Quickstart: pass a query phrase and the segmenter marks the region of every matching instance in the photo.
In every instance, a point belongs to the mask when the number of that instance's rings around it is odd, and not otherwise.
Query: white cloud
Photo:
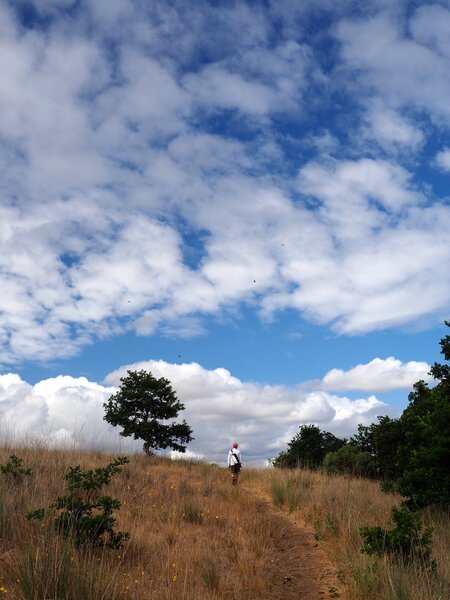
[[[397,389],[411,389],[414,383],[422,379],[430,382],[432,378],[428,374],[431,366],[424,362],[412,361],[404,363],[392,356],[385,359],[376,358],[365,364],[360,364],[347,371],[339,369],[333,369],[327,372],[322,381],[322,387],[326,389],[339,390],[380,391],[385,391]]]
[[[308,47],[299,45],[293,40],[269,49],[262,47],[245,49],[239,57],[206,66],[198,73],[187,75],[184,80],[185,86],[198,104],[213,109],[222,108],[238,110],[246,114],[258,117],[267,116],[274,112],[300,109],[306,88],[308,70],[318,70],[312,61]],[[314,76],[319,77],[321,72],[316,72]]]
[[[387,406],[373,396],[354,400],[320,391],[305,392],[300,389],[243,382],[223,368],[208,370],[196,363],[184,364],[170,364],[163,361],[147,361],[122,367],[107,376],[104,385],[89,381],[83,377],[60,376],[43,380],[32,386],[15,374],[0,375],[0,425],[16,440],[42,440],[52,447],[74,447],[97,448],[110,451],[141,451],[141,442],[122,438],[119,434],[121,428],[113,428],[103,420],[104,413],[103,404],[120,384],[119,378],[126,375],[126,370],[150,370],[155,376],[168,378],[186,409],[181,414],[193,428],[195,440],[190,443],[187,456],[191,458],[203,457],[216,462],[224,462],[230,442],[238,439],[248,461],[260,462],[281,451],[302,423],[316,423],[324,430],[330,430],[341,436],[353,434],[358,422],[371,423],[378,413],[386,413]]]
[[[448,33],[450,26],[450,10],[435,3],[421,6],[417,8],[410,22],[410,30],[416,40],[450,59],[450,46]]]
[[[413,122],[381,103],[373,102],[367,112],[366,119],[367,123],[366,132],[369,138],[373,138],[383,147],[388,150],[397,148],[404,153],[406,150],[413,151],[418,149],[424,141],[424,136],[420,128]]]
[[[169,70],[160,64],[157,60],[130,49],[125,46],[121,54],[120,68],[124,82],[119,86],[114,86],[107,89],[99,96],[97,105],[98,117],[102,122],[102,127],[108,131],[107,127],[110,121],[117,121],[126,127],[131,128],[130,137],[131,144],[133,131],[140,135],[134,136],[137,140],[156,138],[161,144],[161,138],[165,135],[172,135],[185,128],[182,117],[189,114],[190,106],[190,98],[180,87]],[[120,139],[116,139],[116,143],[120,145]]]
[[[380,219],[383,213],[378,210],[371,210],[373,200],[386,211],[393,212],[399,212],[406,206],[417,203],[420,198],[410,185],[408,172],[397,165],[385,161],[363,158],[356,161],[338,161],[327,164],[309,163],[300,172],[300,189],[305,193],[314,195],[323,201],[327,214],[336,221],[348,218],[350,212],[355,213],[355,217],[363,218],[367,215],[369,226],[376,226],[384,224]],[[359,229],[357,221],[354,229]]]
[[[192,76],[186,79],[186,85],[188,90],[200,104],[210,105],[215,107],[237,109],[249,114],[262,115],[269,112],[270,106],[274,100],[274,94],[270,88],[257,82],[246,81],[242,76],[225,71],[216,67],[208,67],[200,75]]]
[[[40,200],[48,193],[55,194],[68,193],[72,190],[106,183],[108,173],[106,160],[96,151],[85,103],[79,99],[86,92],[94,93],[108,82],[108,74],[104,58],[95,44],[81,38],[66,39],[56,33],[45,40],[42,36],[19,33],[14,24],[7,20],[4,26],[7,30],[3,36],[0,45],[0,134],[8,146],[14,150],[13,160],[21,175],[18,179],[19,190]]]
[[[125,329],[135,329],[146,336],[159,329],[186,336],[202,333],[201,317],[246,301],[260,307],[262,316],[269,317],[278,310],[290,306],[321,323],[333,321],[337,330],[349,333],[387,327],[432,314],[442,315],[448,304],[450,281],[439,265],[448,263],[450,249],[446,242],[450,216],[445,205],[422,206],[422,196],[411,189],[407,171],[384,161],[364,160],[309,164],[301,171],[300,189],[320,205],[314,212],[293,201],[274,184],[241,175],[220,174],[205,183],[197,174],[214,168],[214,153],[233,169],[242,146],[237,143],[206,136],[174,141],[169,150],[180,182],[173,178],[173,170],[156,183],[150,205],[124,212],[111,192],[99,191],[25,209],[2,206],[0,253],[2,293],[0,307],[3,312],[0,335],[4,341],[1,360],[5,362],[21,359],[45,360],[54,356],[67,356],[99,335],[109,335]],[[192,232],[204,232],[204,248],[199,248],[195,265],[186,264],[185,252],[189,252],[168,208],[166,221],[155,216],[166,214],[158,197],[171,184],[171,203],[192,193],[192,198],[176,207]],[[192,141],[197,151],[192,159],[186,149]]]
[[[181,460],[196,461],[200,461],[205,459],[204,455],[199,453],[193,452],[189,450],[187,450],[183,453],[178,451],[171,451],[170,454],[170,458],[173,460]]]
[[[439,168],[445,171],[450,171],[450,148],[445,148],[436,154],[436,163]]]
[[[420,7],[412,16],[410,22],[412,36],[406,35],[404,22],[397,15],[393,16],[389,10],[379,12],[377,15],[355,19],[343,19],[336,28],[337,39],[342,43],[342,55],[343,63],[362,88],[358,90],[361,96],[375,94],[394,107],[410,107],[417,110],[425,110],[437,123],[443,119],[448,125],[450,114],[450,109],[447,100],[450,90],[450,84],[447,76],[450,54],[448,37],[441,35],[450,14],[446,9],[435,7]],[[431,29],[436,26],[436,33],[431,33]]]
[[[138,15],[133,3],[96,0],[79,8],[77,27],[72,27],[64,10],[70,0],[47,0],[39,6],[52,16],[46,30],[26,30],[4,3],[0,8],[0,189],[0,313],[1,363],[68,357],[97,338],[132,329],[145,336],[158,330],[188,336],[203,332],[202,317],[249,304],[266,319],[279,310],[294,308],[305,318],[329,324],[342,333],[368,332],[425,318],[434,322],[442,319],[450,298],[448,234],[449,207],[427,199],[414,185],[414,175],[396,162],[373,157],[329,158],[333,152],[344,151],[342,138],[332,128],[293,134],[290,117],[302,132],[315,110],[323,110],[334,86],[347,88],[340,64],[333,79],[318,66],[319,58],[304,36],[275,37],[269,12],[242,4],[219,9],[205,5],[191,8],[188,22],[183,4],[151,3]],[[426,133],[414,122],[414,110],[402,113],[401,105],[420,106],[435,118],[448,110],[446,41],[438,22],[446,17],[443,10],[417,10],[410,22],[412,39],[406,39],[387,12],[361,21],[344,20],[336,29],[346,67],[359,72],[353,92],[358,99],[363,86],[377,90],[373,102],[361,93],[365,113],[355,126],[358,133],[364,125],[383,147],[420,147]],[[328,156],[327,161],[305,160],[304,149]],[[435,159],[441,168],[447,168],[446,148]],[[314,8],[311,3],[297,11],[300,18]],[[285,5],[280,6],[276,17],[285,18]]]
[[[140,447],[135,443],[123,443],[112,435],[112,429],[103,419],[103,404],[115,389],[88,381],[85,377],[76,378],[68,376],[61,376],[41,381],[33,386],[27,383],[15,374],[0,375],[0,422],[4,431],[9,432],[13,440],[25,440],[29,442],[37,438],[52,447],[78,447],[107,449],[118,449],[122,447],[130,449]]]
[[[302,231],[310,233],[313,240],[312,247],[289,255],[282,267],[283,275],[299,285],[289,293],[268,295],[263,301],[263,306],[269,313],[282,306],[290,305],[303,311],[323,323],[333,321],[336,330],[347,333],[363,332],[376,328],[384,328],[432,313],[445,314],[450,286],[450,281],[439,265],[448,264],[450,257],[447,232],[450,214],[445,205],[422,206],[423,197],[411,188],[407,171],[387,162],[362,159],[357,161],[336,161],[325,163],[311,163],[301,170],[299,180],[300,190],[314,199],[318,205],[313,228],[303,226]],[[431,279],[436,282],[432,293],[429,287]]]
[[[145,361],[124,366],[109,374],[105,379],[106,384],[118,385],[120,377],[126,376],[127,369],[151,371],[155,377],[168,378],[186,408],[183,415],[194,430],[195,439],[189,446],[191,450],[217,462],[225,460],[226,451],[231,441],[238,439],[241,448],[251,460],[260,461],[278,453],[294,435],[300,425],[306,423],[316,423],[323,429],[342,436],[350,435],[355,431],[359,422],[371,423],[378,414],[386,412],[387,406],[373,396],[355,400],[330,394],[325,391],[304,392],[300,387],[270,386],[244,382],[235,377],[227,370],[222,368],[208,370],[196,363],[184,364],[171,364],[161,361]]]

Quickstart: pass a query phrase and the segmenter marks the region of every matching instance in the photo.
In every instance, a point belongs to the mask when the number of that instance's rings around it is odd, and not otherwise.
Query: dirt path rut
[[[337,578],[335,569],[328,558],[324,549],[315,539],[313,531],[297,517],[274,509],[271,503],[262,490],[254,490],[257,496],[256,509],[272,529],[278,532],[274,540],[274,557],[268,575],[268,590],[263,600],[323,600],[333,598],[346,599],[345,590]]]

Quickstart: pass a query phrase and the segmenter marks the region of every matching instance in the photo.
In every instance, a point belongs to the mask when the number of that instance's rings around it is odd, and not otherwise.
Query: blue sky
[[[102,405],[128,368],[145,368],[172,381],[196,435],[189,451],[217,461],[235,438],[252,462],[278,454],[302,423],[314,423],[343,437],[353,433],[358,423],[372,423],[379,414],[399,415],[412,385],[440,358],[439,347],[450,305],[450,211],[448,191],[450,172],[450,37],[450,2],[373,1],[367,7],[356,1],[166,2],[135,0],[3,0],[0,4],[0,286],[0,414],[3,430],[27,437],[44,436],[50,444],[91,444],[114,450],[123,440],[102,421]]]

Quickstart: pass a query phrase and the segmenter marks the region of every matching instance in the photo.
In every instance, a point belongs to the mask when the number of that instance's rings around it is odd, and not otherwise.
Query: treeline
[[[274,466],[284,468],[308,467],[313,469],[322,468],[329,472],[342,473],[381,479],[383,488],[397,491],[406,498],[405,503],[411,508],[422,508],[431,504],[450,505],[450,377],[450,334],[440,341],[441,351],[448,364],[434,364],[430,371],[436,383],[432,388],[422,380],[414,384],[407,407],[398,419],[382,416],[378,417],[378,422],[367,426],[359,424],[357,433],[349,439],[341,439],[313,425],[303,425],[284,451],[273,462]],[[445,321],[446,325],[450,327],[450,322]]]

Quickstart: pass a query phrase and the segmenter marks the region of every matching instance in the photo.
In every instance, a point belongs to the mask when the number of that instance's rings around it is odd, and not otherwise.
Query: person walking
[[[241,453],[236,442],[234,442],[228,454],[228,466],[231,472],[231,479],[232,485],[238,485],[238,479],[239,473],[242,467],[241,457]]]

